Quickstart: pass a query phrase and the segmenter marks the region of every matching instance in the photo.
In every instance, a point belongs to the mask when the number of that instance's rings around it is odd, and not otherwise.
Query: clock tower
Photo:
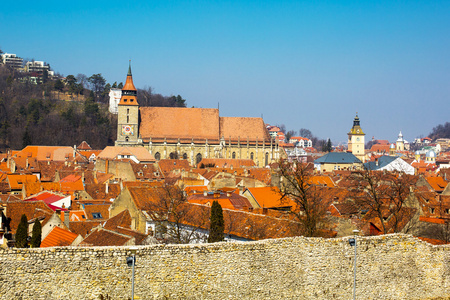
[[[356,113],[356,117],[355,117],[353,122],[353,126],[348,134],[348,152],[350,152],[354,155],[364,163],[365,161],[365,139],[364,141],[365,134],[362,130],[360,126],[360,121],[358,116]]]
[[[133,83],[132,75],[131,70],[131,61],[129,67],[129,68],[125,84],[122,89],[122,95],[119,103],[118,104],[118,122],[117,135],[116,146],[124,146],[129,145],[129,146],[141,144],[139,137],[139,106],[137,100],[137,91]]]

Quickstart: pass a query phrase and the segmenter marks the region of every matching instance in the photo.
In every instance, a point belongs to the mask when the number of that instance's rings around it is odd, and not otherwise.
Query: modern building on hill
[[[18,68],[22,68],[23,64],[23,58],[18,57],[16,54],[5,53],[1,56],[2,60],[2,63],[5,65],[10,66],[17,69]]]
[[[203,158],[252,159],[257,166],[264,166],[278,159],[280,154],[277,143],[271,138],[262,118],[234,117],[220,117],[218,109],[198,108],[163,107],[139,107],[137,99],[137,91],[134,85],[130,66],[128,72],[126,82],[122,90],[122,94],[118,107],[118,125],[116,146],[144,146],[157,160],[170,158],[175,159],[179,158],[188,160],[191,165],[198,164]]]
[[[360,161],[365,162],[365,134],[362,130],[360,126],[360,120],[357,114],[353,122],[353,126],[348,134],[348,151],[358,158]]]

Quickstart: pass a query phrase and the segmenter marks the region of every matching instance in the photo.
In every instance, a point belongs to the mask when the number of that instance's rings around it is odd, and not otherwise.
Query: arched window
[[[253,160],[254,158],[254,153],[252,152],[251,151],[250,158],[251,159]]]
[[[265,154],[265,165],[268,165],[269,163],[269,154],[267,151]]]
[[[183,153],[183,159],[187,159],[187,154],[185,153]]]
[[[157,161],[161,160],[160,159],[160,153],[158,152],[154,154],[156,155],[154,156]]]
[[[199,152],[196,156],[196,164],[200,163],[202,159],[202,156]]]
[[[236,153],[234,151],[232,154],[232,159],[235,159],[236,157]]]
[[[178,153],[176,152],[171,152],[169,156],[170,158],[171,159],[178,159]]]

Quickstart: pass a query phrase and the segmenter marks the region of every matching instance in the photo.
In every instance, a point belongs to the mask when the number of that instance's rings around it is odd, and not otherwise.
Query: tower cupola
[[[125,84],[122,89],[122,96],[119,105],[138,105],[137,98],[137,90],[134,85],[132,76],[131,67],[131,60],[129,63],[129,67],[127,76]]]

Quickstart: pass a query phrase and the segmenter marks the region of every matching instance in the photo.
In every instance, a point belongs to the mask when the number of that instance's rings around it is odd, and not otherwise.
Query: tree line
[[[123,83],[109,85],[100,73],[88,77],[84,74],[72,75],[54,80],[49,79],[36,84],[27,79],[24,74],[8,66],[0,65],[0,152],[4,152],[8,149],[21,149],[27,145],[70,146],[86,141],[95,149],[102,149],[109,145],[114,145],[117,134],[117,115],[110,114],[108,108],[110,88],[121,88]],[[152,92],[151,88],[138,89],[138,100],[141,106],[169,106],[186,107],[186,101],[180,95],[167,97]],[[72,95],[72,101],[60,101],[60,93]],[[77,101],[80,95],[84,95]]]

